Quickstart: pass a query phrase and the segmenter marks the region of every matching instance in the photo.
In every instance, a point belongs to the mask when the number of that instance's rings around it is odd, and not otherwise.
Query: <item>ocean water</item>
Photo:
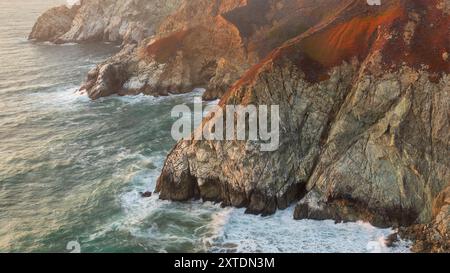
[[[246,215],[242,209],[222,208],[217,204],[196,202],[176,203],[159,200],[157,195],[141,199],[139,192],[153,190],[166,156],[175,143],[170,136],[172,121],[170,111],[173,106],[182,103],[191,103],[200,92],[163,98],[143,97],[110,97],[93,102],[84,96],[75,92],[89,69],[118,50],[117,46],[100,43],[84,45],[57,45],[29,42],[26,38],[36,18],[47,8],[63,2],[56,0],[0,0],[0,252],[68,252],[67,247],[74,243],[79,244],[81,252],[408,252],[409,242],[402,242],[396,247],[387,249],[383,240],[393,230],[375,228],[365,223],[336,224],[331,221],[293,221],[293,207],[269,217]]]

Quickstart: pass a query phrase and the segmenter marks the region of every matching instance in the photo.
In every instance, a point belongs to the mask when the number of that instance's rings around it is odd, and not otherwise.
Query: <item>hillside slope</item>
[[[71,8],[64,6],[53,8],[43,14],[37,21],[30,34],[29,38],[40,41],[49,41],[57,43],[102,41],[109,42],[124,43],[138,42],[149,36],[154,35],[159,25],[166,17],[177,9],[182,0],[123,0],[119,1],[113,0],[81,0],[79,5],[75,5]],[[58,28],[59,31],[48,33],[47,29]],[[66,15],[70,12],[70,16]]]

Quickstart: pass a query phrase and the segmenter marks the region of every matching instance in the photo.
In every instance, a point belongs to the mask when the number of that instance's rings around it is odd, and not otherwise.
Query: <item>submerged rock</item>
[[[142,198],[148,198],[152,196],[152,192],[148,191],[144,192],[141,192],[140,194]]]

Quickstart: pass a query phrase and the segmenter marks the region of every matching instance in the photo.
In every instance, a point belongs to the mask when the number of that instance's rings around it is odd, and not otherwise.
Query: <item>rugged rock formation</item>
[[[433,221],[428,224],[421,224],[406,228],[402,228],[400,232],[402,236],[415,241],[413,248],[413,251],[418,252],[439,252],[446,253],[450,252],[450,187],[447,187],[444,191],[439,194],[433,205]]]
[[[30,38],[42,41],[48,41],[60,43],[73,42],[105,41],[110,42],[124,42],[128,43],[133,42],[138,42],[154,34],[162,20],[178,8],[181,0],[123,0],[119,1],[113,0],[82,0],[79,5],[69,8],[65,6],[54,8],[43,14],[37,22],[32,31]]]
[[[351,1],[327,0],[208,0],[134,1],[84,0],[76,10],[76,15],[68,19],[73,19],[70,27],[66,26],[51,37],[35,32],[30,35],[40,40],[48,40],[59,43],[70,42],[102,41],[123,42],[125,47],[121,53],[107,60],[89,73],[88,77],[82,87],[92,99],[113,94],[130,95],[141,93],[152,95],[166,95],[170,92],[175,93],[188,92],[197,87],[206,87],[205,99],[214,99],[220,97],[249,68],[258,62],[272,50],[288,40],[305,31],[325,18],[333,16],[332,12],[346,6]],[[109,73],[100,73],[104,66],[120,68],[125,79],[122,86],[110,85]],[[48,29],[51,23],[46,24],[38,22],[34,29]],[[50,21],[46,12],[40,21]],[[139,43],[140,45],[130,50],[130,44]]]
[[[66,7],[68,6],[59,6],[61,7],[56,7],[49,10],[39,17],[30,34],[29,37],[30,40],[55,42],[63,35],[70,30],[73,21],[80,6]]]
[[[156,36],[151,38],[129,54],[120,54],[121,58],[114,57],[99,66],[112,65],[123,67],[128,79],[121,88],[110,88],[114,91],[107,93],[130,94],[142,93],[152,95],[166,95],[170,93],[190,92],[197,87],[206,87],[205,99],[214,99],[219,97],[252,65],[258,62],[271,50],[299,34],[329,15],[328,9],[319,8],[321,3],[327,3],[330,7],[344,6],[347,1],[327,0],[316,1],[310,0],[214,0],[184,1],[177,11],[164,20]],[[96,92],[99,84],[103,84],[102,77],[90,78],[84,86],[90,97],[95,99],[105,94]]]
[[[260,142],[231,141],[227,142],[201,141],[185,141],[178,143],[168,157],[156,187],[161,198],[182,201],[197,198],[221,202],[227,206],[246,207],[250,213],[269,214],[297,202],[294,218],[333,219],[340,221],[366,220],[378,226],[408,226],[400,233],[418,239],[415,251],[448,251],[449,219],[448,189],[450,178],[449,124],[450,58],[450,0],[383,0],[381,6],[369,6],[365,0],[210,0],[133,1],[85,0],[75,9],[59,8],[42,15],[33,31],[32,38],[58,42],[99,40],[123,42],[122,51],[92,70],[82,88],[93,99],[114,94],[135,94],[166,95],[170,93],[188,92],[197,87],[206,87],[205,99],[222,98],[220,105],[235,104],[280,105],[281,123],[280,148],[273,152],[260,152]],[[56,20],[56,14],[65,14]]]
[[[299,200],[295,214],[295,219],[333,219],[341,221],[366,220],[378,226],[409,226],[415,224],[431,225],[439,233],[441,246],[448,241],[448,211],[446,189],[450,182],[449,120],[450,62],[446,57],[450,51],[450,19],[447,0],[383,1],[382,6],[370,6],[364,1],[350,1],[331,9],[331,13],[305,32],[272,52],[269,56],[249,70],[222,98],[220,105],[235,104],[280,105],[281,126],[280,147],[276,152],[260,152],[258,142],[181,141],[169,155],[157,186],[161,198],[183,201],[193,198],[220,201],[225,205],[248,208],[248,212],[268,214]]]

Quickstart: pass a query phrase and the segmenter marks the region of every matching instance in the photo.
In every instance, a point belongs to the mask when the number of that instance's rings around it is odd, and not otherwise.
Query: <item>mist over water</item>
[[[86,97],[75,92],[88,70],[120,49],[115,46],[101,43],[82,45],[54,45],[30,42],[25,40],[36,19],[45,9],[66,2],[54,0],[0,0],[0,252],[65,252],[69,241],[79,241],[82,252],[268,252],[360,252],[381,251],[408,252],[407,243],[391,249],[384,247],[382,238],[392,231],[379,229],[363,223],[335,224],[331,221],[293,221],[291,208],[266,218],[244,214],[243,210],[228,208],[223,209],[217,204],[196,202],[188,203],[175,203],[158,200],[158,195],[141,199],[139,192],[153,190],[166,156],[175,143],[169,135],[173,120],[170,116],[171,107],[181,103],[191,103],[200,92],[163,98],[143,97],[111,97],[92,102]]]

